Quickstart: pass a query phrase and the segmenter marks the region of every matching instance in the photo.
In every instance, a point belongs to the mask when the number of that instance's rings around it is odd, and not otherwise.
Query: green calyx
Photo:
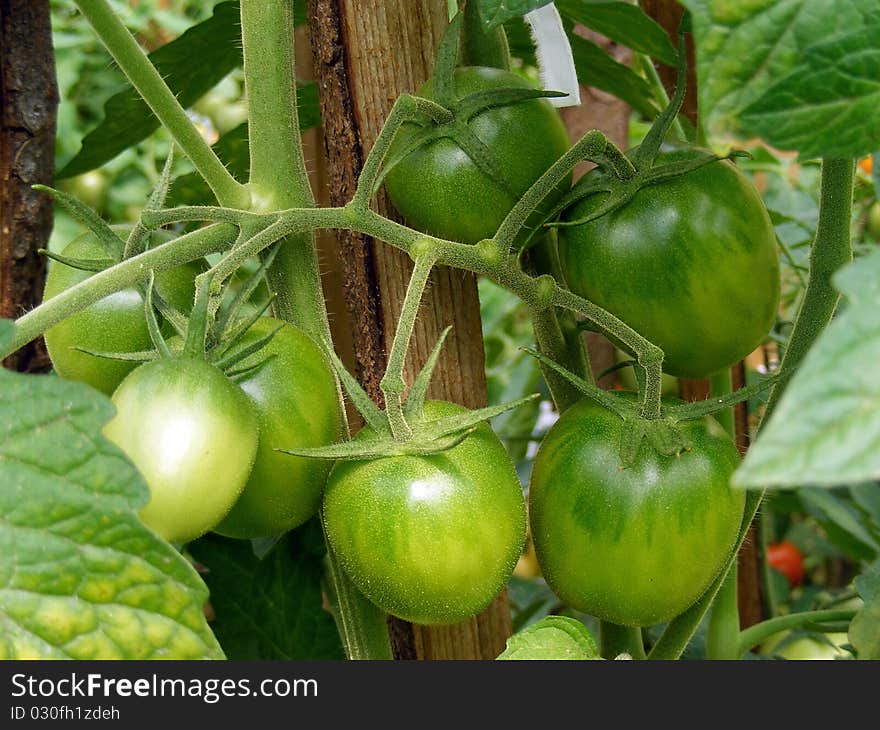
[[[388,409],[384,410],[377,406],[341,361],[330,343],[324,342],[324,348],[339,378],[343,388],[371,432],[371,438],[348,441],[317,448],[281,449],[285,453],[296,456],[333,460],[364,460],[403,455],[427,455],[443,452],[456,446],[471,434],[480,423],[525,404],[541,396],[536,393],[511,402],[438,419],[430,419],[425,416],[424,407],[427,391],[444,343],[451,327],[447,327],[441,335],[402,403],[402,416],[409,431],[402,437],[393,423]],[[387,371],[383,381],[383,387],[390,381]]]
[[[634,463],[643,440],[659,453],[665,456],[677,456],[691,448],[691,442],[679,425],[685,422],[702,419],[748,399],[770,388],[787,375],[780,373],[726,395],[688,403],[675,400],[662,400],[659,418],[647,419],[640,414],[638,400],[629,394],[616,395],[584,380],[539,352],[530,348],[521,348],[557,373],[587,397],[616,414],[625,421],[620,447],[620,458],[622,469]]]

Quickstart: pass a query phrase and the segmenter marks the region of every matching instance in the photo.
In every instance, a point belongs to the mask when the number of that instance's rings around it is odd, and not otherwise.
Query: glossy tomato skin
[[[51,328],[45,334],[46,345],[55,370],[61,377],[86,383],[109,395],[138,364],[93,356],[73,349],[77,347],[106,352],[132,352],[153,349],[146,323],[143,297],[133,287],[110,295]],[[194,298],[194,278],[204,270],[202,262],[184,265],[156,275],[157,292],[179,310],[189,312]],[[44,300],[49,299],[92,276],[92,272],[76,269],[54,260],[50,265],[44,291]],[[91,232],[75,239],[63,249],[62,255],[72,258],[100,260],[108,256]]]
[[[526,516],[524,499],[514,468],[500,440],[487,424],[483,424],[454,449],[431,456],[397,456],[364,461],[339,461],[332,469],[325,494],[323,512],[326,534],[344,569],[361,591],[384,611],[418,624],[442,624],[460,621],[484,609],[503,587],[513,571],[525,540]],[[463,408],[446,402],[427,402],[426,415],[433,419],[463,412]],[[361,430],[357,438],[373,438],[369,431]]]
[[[164,359],[143,364],[126,377],[111,398],[118,412],[104,427],[104,435],[122,449],[142,474],[150,490],[150,500],[140,513],[141,519],[162,537],[173,543],[187,542],[209,531],[229,512],[246,484],[257,451],[259,430],[257,415],[247,396],[217,368],[203,361],[192,359],[169,360]]]
[[[802,553],[794,543],[786,540],[767,546],[767,560],[769,565],[784,575],[792,588],[803,583],[805,575]]]
[[[390,170],[385,181],[390,198],[410,226],[427,233],[468,244],[492,237],[500,224],[519,198],[570,146],[568,135],[557,111],[544,99],[535,99],[483,111],[472,118],[467,125],[492,153],[510,191],[504,188],[480,170],[456,142],[449,138],[436,140],[411,152]],[[529,88],[530,84],[519,76],[503,70],[484,67],[462,67],[455,71],[456,93],[458,98],[479,91],[508,86]],[[570,184],[570,176],[544,200],[541,210],[549,210],[561,197]],[[389,155],[404,147],[414,130],[405,125],[398,135]],[[433,82],[428,82],[418,92],[418,96],[433,99]]]
[[[740,459],[735,445],[716,420],[708,419],[682,424],[683,431],[692,442],[692,449],[676,457],[661,456],[644,441],[633,465],[621,470],[619,450],[623,420],[611,411],[585,398],[567,410],[546,435],[536,456],[530,489],[530,515],[532,534],[542,572],[553,591],[569,605],[601,619],[625,626],[649,626],[668,620],[687,609],[710,584],[732,549],[743,513],[744,495],[729,488],[729,480]]]
[[[222,535],[240,538],[270,537],[285,532],[303,523],[317,513],[326,481],[332,462],[291,456],[274,450],[281,448],[324,446],[336,442],[340,436],[341,423],[335,379],[322,352],[304,332],[288,324],[283,325],[266,347],[240,362],[236,368],[250,367],[263,363],[258,369],[236,380],[253,405],[258,415],[260,428],[259,447],[247,485],[233,508],[215,530]],[[275,330],[282,322],[270,317],[263,317],[254,324],[240,343],[245,347]]]
[[[763,341],[775,321],[780,291],[780,277],[774,229],[760,196],[742,172],[729,162],[720,160],[661,184],[644,187],[626,205],[589,223],[559,229],[559,251],[568,288],[611,312],[665,351],[664,371],[679,377],[702,378],[719,371],[746,356]],[[579,220],[601,203],[604,196],[592,196],[570,208],[563,216],[566,220]],[[657,163],[686,159],[695,152],[675,149],[662,154]]]

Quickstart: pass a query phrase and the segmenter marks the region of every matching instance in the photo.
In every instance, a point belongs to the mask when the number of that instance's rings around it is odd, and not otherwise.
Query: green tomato
[[[880,201],[875,201],[871,206],[869,210],[866,226],[868,231],[874,239],[880,241]]]
[[[259,366],[255,371],[246,374],[237,381],[254,406],[260,421],[259,445],[255,462],[245,489],[232,510],[214,531],[224,535],[241,538],[267,537],[279,534],[298,526],[317,513],[332,462],[291,456],[275,450],[281,448],[324,446],[339,440],[341,423],[335,379],[321,350],[302,331],[285,323],[266,347],[240,362],[236,368]],[[243,338],[241,345],[246,346],[265,336],[282,324],[279,320],[265,317],[258,320]]]
[[[138,364],[93,356],[74,349],[78,347],[102,352],[134,352],[151,349],[152,345],[146,323],[143,297],[136,289],[130,288],[110,295],[52,327],[45,334],[46,345],[55,370],[61,377],[86,383],[109,395]],[[159,294],[180,311],[190,312],[194,298],[194,279],[203,269],[203,262],[193,262],[156,275],[156,287]],[[51,262],[44,290],[44,301],[91,277],[92,272],[75,269],[57,261]],[[68,257],[93,260],[107,258],[105,251],[93,234],[87,233],[71,241],[61,254]]]
[[[791,632],[785,631],[774,635],[764,642],[760,649],[759,654],[766,656],[774,656],[789,660],[819,660],[852,659],[852,654],[840,647],[849,642],[848,635],[845,631],[825,634],[826,641],[810,635],[792,636]]]
[[[530,514],[532,535],[541,569],[550,587],[566,604],[606,621],[628,626],[646,626],[664,622],[683,612],[704,592],[723,565],[737,537],[744,506],[744,493],[729,489],[729,480],[739,461],[738,450],[720,425],[711,418],[683,423],[681,428],[693,447],[676,458],[661,455],[643,441],[634,464],[621,469],[620,452],[624,421],[611,411],[585,398],[564,412],[545,437],[536,456],[530,487]]]
[[[396,456],[363,461],[339,461],[331,472],[324,498],[323,516],[327,538],[348,575],[367,597],[386,612],[418,624],[444,624],[460,621],[484,609],[508,581],[524,544],[526,528],[525,503],[515,470],[499,438],[483,423],[461,443],[448,451],[428,456]],[[444,402],[426,402],[426,417],[434,419],[462,413],[462,407]],[[356,439],[376,438],[369,429],[363,429]]]
[[[107,193],[109,184],[107,175],[103,170],[95,169],[60,182],[60,189],[72,195],[92,208],[100,212],[106,203]]]
[[[491,108],[476,115],[466,124],[492,154],[509,190],[482,172],[458,144],[449,138],[439,139],[411,151],[388,172],[385,182],[391,200],[410,225],[424,232],[469,244],[492,237],[507,214],[522,195],[570,146],[566,130],[556,110],[544,99],[534,99],[510,105]],[[457,68],[455,74],[456,94],[460,97],[476,92],[503,87],[530,88],[530,84],[522,78],[506,71],[484,67]],[[389,155],[393,156],[407,145],[415,130],[406,124],[396,138]],[[540,209],[547,212],[561,197],[570,183],[570,176],[545,199]],[[433,100],[433,82],[428,82],[418,92],[419,96]]]
[[[104,427],[103,434],[122,449],[142,474],[150,490],[150,500],[140,513],[142,521],[168,541],[176,543],[188,542],[214,528],[232,507],[244,488],[257,452],[259,427],[257,415],[247,396],[218,369],[200,359],[163,359],[141,365],[125,378],[112,397],[117,413]]]
[[[559,248],[565,279],[570,289],[612,313],[665,351],[664,369],[671,375],[692,378],[708,377],[746,356],[762,343],[775,321],[780,291],[780,277],[774,229],[760,196],[742,172],[730,162],[720,160],[660,184],[643,187],[626,205],[589,223],[559,229]],[[603,203],[604,195],[594,195],[571,207],[563,216],[567,221],[581,219]],[[683,148],[661,154],[658,163],[684,160],[695,153]],[[592,182],[600,171],[586,175],[586,182]]]

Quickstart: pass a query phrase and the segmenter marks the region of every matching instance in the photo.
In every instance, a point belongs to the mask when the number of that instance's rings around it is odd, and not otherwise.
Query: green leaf
[[[872,524],[875,531],[880,535],[880,484],[874,483],[866,483],[849,487],[849,491],[854,503],[864,512],[867,518]]]
[[[819,337],[788,385],[778,405],[734,476],[733,485],[743,487],[831,486],[864,482],[880,478],[880,382],[869,364],[880,362],[880,286],[880,250],[876,250],[844,269],[835,279],[835,284],[846,292],[851,302]]]
[[[629,68],[610,57],[607,52],[595,43],[579,36],[570,33],[569,37],[578,78],[581,84],[595,87],[614,95],[627,103],[644,116],[652,119],[659,113],[659,109],[652,100],[653,92],[648,83]]]
[[[880,136],[880,13],[875,0],[754,0],[746,4],[738,0],[681,0],[691,12],[696,45],[699,103],[703,127],[714,148],[723,150],[742,140],[758,135],[777,148],[799,150],[802,158],[825,156],[860,156],[876,150]]]
[[[804,509],[816,519],[828,535],[829,539],[854,559],[873,560],[880,552],[880,547],[874,537],[861,521],[859,511],[846,501],[827,490],[811,488],[798,490],[798,495]]]
[[[0,373],[0,556],[0,659],[25,658],[126,659],[193,659],[224,658],[202,612],[209,593],[189,563],[139,521],[136,512],[148,499],[148,489],[138,473],[117,448],[99,434],[113,413],[111,401],[90,388],[54,377]]]
[[[493,29],[510,19],[520,16],[548,4],[552,0],[471,0],[477,2],[480,16],[487,29]]]
[[[149,54],[150,59],[183,106],[187,108],[213,87],[231,71],[242,64],[239,6],[237,2],[225,2],[216,6],[212,17],[192,27],[179,37]],[[141,141],[160,127],[159,121],[131,84],[126,84],[125,88],[110,98],[105,105],[104,120],[83,139],[82,149],[55,177],[62,178],[74,176],[102,165],[127,148]]]
[[[501,660],[596,660],[600,658],[595,641],[587,629],[580,621],[562,616],[548,616],[508,638],[506,650],[497,658]]]
[[[190,545],[190,551],[198,562],[206,567],[204,578],[211,590],[215,617],[212,626],[229,659],[343,659],[342,647],[332,615],[323,609],[320,583],[322,574],[323,543],[317,522],[310,522],[280,539],[266,556],[259,560],[249,542],[209,535]]]
[[[858,653],[858,658],[866,660],[880,660],[880,560],[871,566],[859,577],[855,581],[855,585],[858,592],[865,604],[852,621],[849,630],[849,640]]]
[[[247,182],[250,162],[248,140],[248,127],[246,122],[222,135],[213,146],[214,151],[230,172],[239,182]],[[178,177],[174,182],[170,198],[172,207],[178,205],[200,205],[216,203],[216,197],[197,171]],[[321,125],[321,120],[317,86],[314,82],[302,82],[297,88],[297,99],[300,130],[304,131]]]
[[[557,0],[556,4],[560,14],[638,52],[646,54],[670,66],[676,66],[678,59],[677,51],[666,32],[661,26],[638,7],[618,0]]]

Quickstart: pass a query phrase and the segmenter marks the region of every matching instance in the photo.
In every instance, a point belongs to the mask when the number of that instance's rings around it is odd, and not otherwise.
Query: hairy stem
[[[606,659],[613,659],[621,654],[628,654],[634,659],[645,659],[645,654],[642,633],[640,628],[623,626],[603,621],[600,625],[600,649],[602,657]]]
[[[249,195],[246,188],[234,179],[196,128],[175,96],[134,38],[111,8],[107,0],[77,0],[77,4],[123,72],[166,129],[192,162],[222,205],[233,207],[248,207]]]
[[[422,297],[433,265],[433,260],[429,257],[417,257],[415,261],[415,266],[405,296],[391,348],[388,357],[385,373],[380,383],[380,387],[385,399],[385,409],[393,437],[398,440],[404,441],[412,436],[412,430],[405,418],[403,406],[403,393],[405,386],[403,375],[406,355],[412,335]]]

